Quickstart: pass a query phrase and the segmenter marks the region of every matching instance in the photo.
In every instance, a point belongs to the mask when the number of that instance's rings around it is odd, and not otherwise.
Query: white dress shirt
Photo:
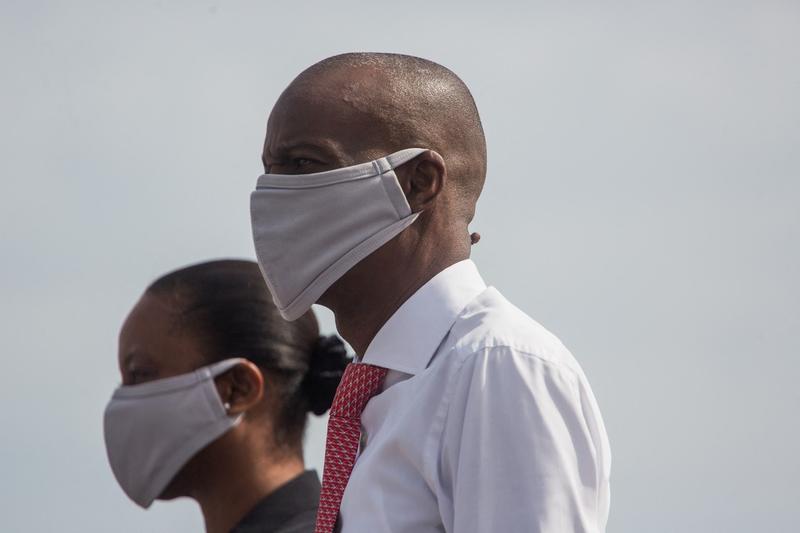
[[[362,361],[390,369],[381,393],[371,399],[362,414],[363,433],[358,457],[342,501],[340,514],[342,533],[497,533],[532,532],[563,533],[604,531],[609,509],[610,452],[607,436],[593,393],[578,363],[557,338],[510,303],[495,288],[487,288],[472,261],[458,262],[437,275],[406,301],[375,336]]]

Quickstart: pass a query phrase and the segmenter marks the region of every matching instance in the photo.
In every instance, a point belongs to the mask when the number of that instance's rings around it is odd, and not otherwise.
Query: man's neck
[[[340,298],[329,306],[334,313],[338,332],[352,347],[359,357],[363,357],[369,345],[383,326],[402,305],[433,277],[453,264],[468,258],[455,254],[442,258],[438,258],[422,263],[418,259],[406,265],[396,265],[391,272],[382,272],[376,275],[374,279],[384,279],[397,280],[393,283],[357,284],[359,286],[341,287],[339,293],[350,295],[346,298]]]

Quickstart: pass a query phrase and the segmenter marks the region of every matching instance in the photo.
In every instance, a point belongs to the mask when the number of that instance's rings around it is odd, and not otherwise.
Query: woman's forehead
[[[121,329],[119,339],[119,362],[121,370],[133,365],[148,365],[185,370],[191,370],[204,364],[202,344],[190,328],[176,327],[181,314],[178,308],[170,299],[146,293],[136,304],[126,319]]]

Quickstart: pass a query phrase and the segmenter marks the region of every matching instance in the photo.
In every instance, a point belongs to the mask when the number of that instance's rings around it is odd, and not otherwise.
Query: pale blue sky
[[[216,257],[252,257],[247,197],[260,171],[259,155],[267,114],[279,92],[303,67],[334,53],[356,50],[391,51],[425,56],[452,68],[473,88],[490,143],[488,181],[473,228],[484,236],[473,255],[488,282],[563,339],[586,370],[603,412],[614,452],[610,533],[786,532],[800,524],[800,428],[798,422],[800,362],[800,3],[787,1],[555,2],[161,2],[0,1],[0,56],[4,74],[0,90],[0,296],[0,344],[5,362],[0,383],[0,531],[185,532],[201,530],[200,512],[192,502],[159,503],[145,513],[125,498],[107,467],[101,432],[102,409],[118,380],[115,358],[117,328],[147,282],[176,266]],[[308,437],[308,463],[320,465],[325,423],[316,420]]]

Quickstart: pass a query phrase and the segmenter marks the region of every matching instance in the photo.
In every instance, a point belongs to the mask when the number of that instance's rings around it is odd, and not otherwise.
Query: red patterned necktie
[[[322,488],[316,522],[315,533],[332,533],[338,516],[343,494],[355,462],[361,431],[361,414],[369,399],[378,392],[388,369],[363,363],[352,363],[347,366],[334,398],[329,417],[327,433]]]

